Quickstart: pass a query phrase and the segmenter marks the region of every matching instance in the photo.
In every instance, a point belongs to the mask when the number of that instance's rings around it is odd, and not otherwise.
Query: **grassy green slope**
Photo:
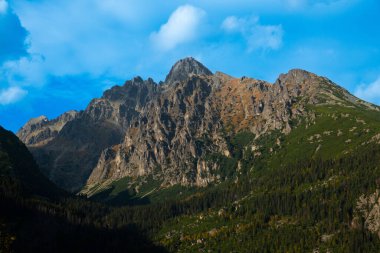
[[[343,155],[353,151],[358,147],[363,145],[380,132],[380,113],[376,111],[371,111],[356,107],[352,108],[337,106],[318,106],[311,108],[315,113],[316,117],[314,122],[306,123],[302,124],[284,138],[284,146],[274,158],[270,159],[273,165],[290,162],[307,158],[313,158],[318,157],[325,158],[338,158]]]
[[[176,185],[168,187],[161,187],[161,181],[155,180],[150,176],[146,177],[140,177],[136,179],[126,177],[113,182],[105,189],[98,190],[89,198],[94,201],[98,201],[115,206],[130,205],[143,205],[160,202],[182,199],[187,197],[196,192],[203,191],[194,187],[185,187],[180,185]]]

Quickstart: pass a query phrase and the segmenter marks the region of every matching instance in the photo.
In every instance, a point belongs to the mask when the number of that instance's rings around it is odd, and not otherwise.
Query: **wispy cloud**
[[[8,6],[8,2],[7,4],[6,0],[0,0],[0,14],[3,14],[7,12]]]
[[[233,16],[229,16],[223,21],[222,25],[222,29],[229,33],[239,33],[245,39],[247,44],[247,48],[249,52],[259,49],[268,50],[268,49],[275,50],[279,49],[282,45],[282,40],[284,32],[281,25],[264,25],[260,24],[258,17],[246,17],[240,18]]]
[[[375,81],[369,84],[363,84],[358,86],[354,93],[355,95],[356,96],[364,100],[375,103],[376,104],[380,104],[380,75]]]
[[[321,14],[326,15],[322,12],[334,12],[346,9],[356,5],[356,4],[360,2],[365,2],[362,0],[248,0],[226,0],[222,1],[218,0],[206,0],[208,1],[203,1],[202,6],[212,6],[214,10],[223,9],[227,8],[232,11],[239,10],[253,10],[257,13],[261,13],[260,16],[264,13],[279,13],[283,14],[296,13],[309,13]]]
[[[204,10],[195,7],[190,5],[185,5],[179,7],[172,13],[167,22],[160,27],[159,31],[151,34],[151,39],[155,46],[164,51],[166,51],[174,48],[180,44],[192,41],[197,37],[202,20],[206,14]]]
[[[27,93],[27,91],[19,87],[9,87],[9,88],[1,90],[0,91],[0,105],[6,105],[17,102],[18,101],[22,99]]]
[[[4,63],[0,69],[0,80],[4,80],[13,85],[23,87],[29,86],[40,87],[44,85],[49,75],[45,72],[47,67],[43,56],[39,55],[31,55],[26,57],[22,57],[18,60],[8,61]]]
[[[331,9],[347,7],[354,4],[360,0],[284,0],[286,1],[280,0],[274,0],[278,2],[283,2],[290,7],[295,8],[301,9],[320,8]]]

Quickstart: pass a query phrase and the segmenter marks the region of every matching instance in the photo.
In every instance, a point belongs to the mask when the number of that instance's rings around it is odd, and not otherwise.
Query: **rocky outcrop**
[[[377,234],[380,239],[380,191],[378,188],[375,192],[367,196],[363,194],[359,198],[356,204],[355,211],[356,215],[351,225],[355,228],[362,225],[372,233]],[[360,224],[360,220],[362,220],[364,224]]]
[[[209,168],[205,166],[197,166],[206,150],[214,152],[221,152],[227,148],[227,144],[221,135],[222,129],[222,123],[219,117],[219,113],[214,101],[212,82],[206,77],[192,76],[188,80],[171,85],[162,85],[160,96],[148,103],[145,112],[127,129],[123,144],[106,149],[103,153],[100,160],[89,179],[87,183],[92,184],[109,179],[113,180],[127,176],[140,176],[150,174],[154,174],[166,184],[189,184],[194,183],[198,185],[204,180],[201,175],[208,172]],[[204,141],[207,137],[210,144],[205,146]],[[214,181],[210,177],[209,181]]]
[[[231,153],[228,138],[242,131],[252,132],[256,137],[274,130],[288,134],[291,130],[291,121],[308,114],[307,104],[335,103],[344,106],[357,101],[348,98],[353,96],[327,79],[303,70],[291,70],[286,74],[282,74],[274,84],[246,77],[235,78],[219,72],[213,73],[200,63],[192,58],[186,58],[177,62],[170,71],[164,83],[157,85],[152,79],[144,80],[137,77],[121,86],[116,86],[104,92],[101,98],[93,100],[85,110],[76,114],[74,118],[66,123],[54,136],[47,138],[49,142],[42,142],[37,146],[30,142],[29,146],[45,173],[55,182],[66,189],[79,190],[85,183],[89,189],[94,185],[103,185],[126,176],[135,177],[151,175],[165,185],[177,184],[203,186],[219,181],[218,172],[219,166],[206,158],[210,154],[220,154],[228,157]],[[19,132],[19,136],[35,136],[38,132],[28,124]],[[44,126],[46,119],[40,117],[34,124]],[[27,143],[32,138],[22,138]]]

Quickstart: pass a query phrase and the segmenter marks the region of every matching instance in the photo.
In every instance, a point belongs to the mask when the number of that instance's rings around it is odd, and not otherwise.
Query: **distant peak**
[[[176,62],[171,69],[165,80],[165,83],[171,83],[175,81],[181,81],[187,79],[191,74],[200,75],[212,75],[212,72],[201,63],[191,57],[187,57]]]
[[[31,118],[26,124],[19,129],[18,134],[24,130],[29,131],[31,130],[29,129],[34,129],[36,126],[37,128],[39,127],[46,124],[49,121],[47,117],[43,115],[33,118]]]
[[[42,115],[34,118],[32,118],[26,123],[30,125],[37,124],[43,122],[47,122],[48,120],[48,118],[46,116]]]

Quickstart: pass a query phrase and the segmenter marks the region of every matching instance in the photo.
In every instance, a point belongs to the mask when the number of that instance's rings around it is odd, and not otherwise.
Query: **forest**
[[[247,168],[243,169],[244,173],[234,181],[228,181],[193,192],[186,198],[168,200],[145,204],[132,204],[121,206],[113,206],[69,194],[58,189],[41,175],[26,148],[12,134],[3,131],[1,136],[0,167],[1,174],[0,187],[1,208],[0,213],[0,252],[180,252],[208,252],[311,252],[316,249],[322,252],[378,252],[380,245],[380,239],[366,230],[362,219],[356,227],[352,225],[357,200],[360,195],[373,192],[379,187],[379,176],[380,147],[374,144],[365,146],[352,154],[348,154],[338,159],[325,159],[319,158],[303,160],[270,169],[259,168],[253,171]],[[236,156],[243,157],[239,149],[240,145],[235,144]],[[249,164],[250,157],[246,155],[244,164]],[[230,167],[228,161],[225,166]]]

